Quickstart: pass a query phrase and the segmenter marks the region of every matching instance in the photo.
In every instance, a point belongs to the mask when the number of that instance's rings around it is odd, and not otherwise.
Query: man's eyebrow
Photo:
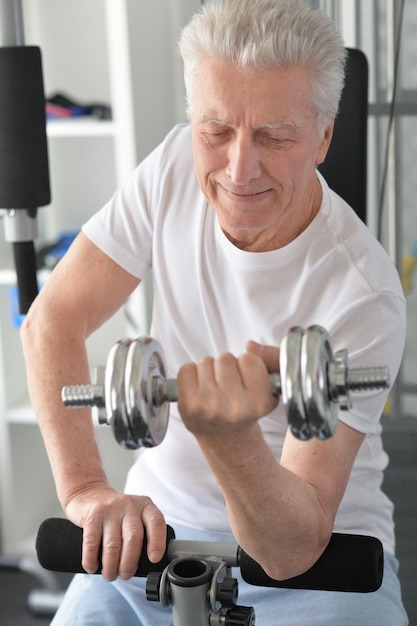
[[[279,130],[283,128],[291,128],[295,130],[299,129],[298,125],[291,121],[278,121],[280,122],[264,123],[255,128],[260,130],[264,129],[273,130]]]
[[[280,121],[276,122],[270,122],[263,123],[253,129],[256,131],[259,130],[278,130],[282,129],[289,128],[298,133],[300,130],[299,126],[295,123],[291,121]],[[225,120],[221,120],[213,117],[207,116],[203,116],[198,123],[203,124],[212,124],[216,126],[233,126],[229,121]]]
[[[279,131],[281,130],[289,132],[289,137],[296,138],[300,138],[302,134],[302,129],[299,125],[292,121],[282,121],[280,122],[262,124],[254,130],[261,131],[265,130],[274,131]]]
[[[231,126],[231,123],[227,121],[214,118],[207,116],[203,116],[199,121],[200,124],[211,124],[221,126]]]

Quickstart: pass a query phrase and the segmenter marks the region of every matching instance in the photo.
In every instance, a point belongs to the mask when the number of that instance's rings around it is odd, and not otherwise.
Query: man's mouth
[[[241,199],[245,199],[258,198],[268,193],[271,189],[265,189],[256,191],[250,190],[233,190],[222,186],[225,191],[233,197]]]

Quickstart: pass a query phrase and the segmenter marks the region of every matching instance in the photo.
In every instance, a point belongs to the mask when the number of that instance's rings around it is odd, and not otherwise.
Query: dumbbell
[[[96,407],[99,423],[111,425],[115,438],[122,447],[129,449],[157,446],[164,439],[169,422],[169,403],[178,401],[178,387],[176,379],[166,379],[166,362],[159,342],[149,337],[142,337],[135,339],[122,339],[113,346],[108,355],[106,366],[97,368],[95,384],[66,386],[62,390],[62,403],[69,408]],[[326,330],[315,324],[306,329],[297,326],[290,329],[280,345],[280,373],[271,373],[269,377],[272,395],[281,397],[286,413],[289,426],[294,436],[301,440],[307,440],[314,437],[324,440],[334,435],[337,426],[338,410],[349,410],[352,405],[351,392],[385,388],[389,387],[389,372],[386,366],[355,368],[348,368],[348,352],[344,350],[333,353],[330,337]]]

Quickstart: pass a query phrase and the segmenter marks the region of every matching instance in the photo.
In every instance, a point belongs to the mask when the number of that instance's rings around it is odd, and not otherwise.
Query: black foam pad
[[[45,118],[45,101],[40,48],[34,46],[0,47],[0,208],[26,209],[42,206],[50,203],[50,189]]]
[[[281,588],[323,590],[349,592],[374,592],[382,585],[383,567],[383,550],[381,542],[373,537],[358,535],[334,533],[326,549],[318,561],[304,574],[286,580],[278,581],[269,577],[258,563],[242,551],[240,559],[242,578],[251,585]]]
[[[381,586],[383,574],[383,549],[380,540],[368,536],[334,533],[325,551],[315,565],[302,575],[290,579],[278,581],[269,577],[258,563],[240,548],[240,566],[243,579],[251,585],[280,588],[305,589],[350,592],[374,592]],[[83,530],[67,520],[59,518],[52,518],[43,522],[39,529],[36,542],[36,548],[39,562],[46,569],[59,572],[80,573],[85,572],[81,564]],[[169,542],[176,537],[173,529],[167,525],[167,547],[163,559],[155,565],[148,560],[146,552],[147,543],[145,538],[137,570],[134,576],[145,577],[152,572],[162,572],[169,564],[168,550]],[[101,560],[97,572],[101,573]]]
[[[368,64],[367,59],[363,52],[357,49],[347,49],[346,77],[338,114],[335,122],[333,138],[325,161],[319,167],[330,187],[340,195],[355,211],[366,224],[367,214],[367,131],[368,109]]]
[[[66,519],[58,518],[51,518],[44,521],[39,528],[36,543],[36,549],[39,562],[45,569],[58,572],[85,573],[81,563],[83,530]],[[167,525],[167,537],[166,542],[167,548],[161,561],[155,564],[149,561],[147,554],[147,546],[146,535],[143,544],[142,551],[135,576],[140,577],[145,577],[151,572],[162,572],[169,564],[167,551],[169,542],[175,537],[174,529]],[[99,567],[96,573],[100,573],[102,564],[100,558]]]

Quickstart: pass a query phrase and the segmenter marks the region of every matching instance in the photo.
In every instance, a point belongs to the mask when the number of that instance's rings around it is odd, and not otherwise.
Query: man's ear
[[[319,145],[316,156],[316,166],[320,165],[325,160],[331,141],[333,136],[334,124],[334,118],[326,129],[320,144]]]

